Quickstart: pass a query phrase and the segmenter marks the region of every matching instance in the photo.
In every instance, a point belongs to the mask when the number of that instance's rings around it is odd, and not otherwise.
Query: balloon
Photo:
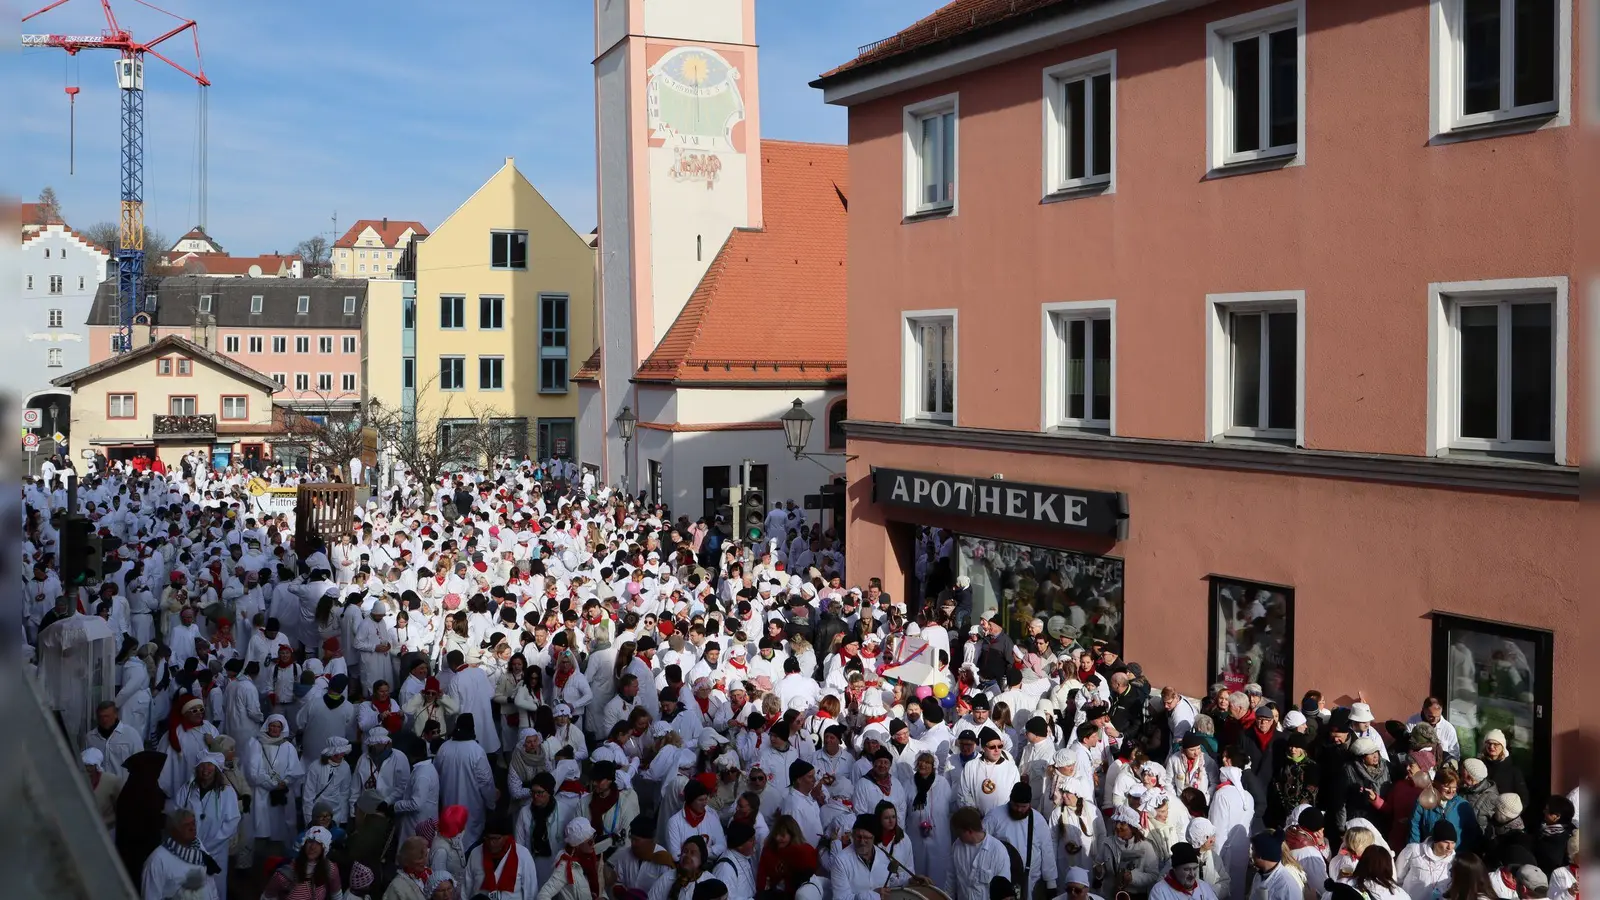
[[[944,699],[949,693],[950,688],[947,682],[939,682],[932,687],[932,693],[936,698]]]
[[[927,686],[918,686],[915,691],[915,696],[920,700],[928,699],[932,694],[932,689]]]
[[[954,708],[955,704],[955,697],[947,696],[940,700],[940,704],[943,708],[948,709]]]

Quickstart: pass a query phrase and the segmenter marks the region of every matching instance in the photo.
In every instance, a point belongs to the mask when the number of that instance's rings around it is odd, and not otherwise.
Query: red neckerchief
[[[374,698],[371,702],[375,710],[381,713],[387,713],[394,699],[390,698],[380,702]]]
[[[692,828],[698,828],[705,817],[706,813],[703,811],[696,815],[689,806],[685,806],[683,812],[687,824]]]
[[[891,795],[894,783],[892,770],[891,772],[883,776],[881,780],[875,776],[872,780],[875,785],[878,786],[886,797]]]
[[[1185,888],[1178,883],[1169,871],[1164,877],[1165,882],[1174,890],[1186,895],[1192,895],[1194,888]]]
[[[583,872],[586,878],[593,898],[599,898],[598,861],[598,856],[594,854],[581,855],[569,850],[562,856],[566,869],[566,879],[568,884],[575,884],[572,870],[574,865],[578,866]]]
[[[741,670],[747,670],[747,665],[743,662],[734,661],[737,658],[731,657],[729,658],[728,663],[730,667]]]
[[[428,883],[431,880],[432,872],[431,868],[425,866],[418,872],[413,872],[405,870],[401,870],[401,874],[411,878],[419,883],[422,887],[424,892],[426,892]]]
[[[481,886],[484,891],[495,893],[515,890],[518,882],[518,856],[515,844],[508,844],[504,855],[499,862],[498,872],[486,846],[482,858],[484,876]]]
[[[558,793],[568,793],[580,795],[584,794],[588,792],[581,782],[576,780],[568,779],[558,786]]]
[[[614,807],[620,795],[619,790],[613,789],[608,795],[603,797],[597,793],[591,793],[589,801],[589,814],[592,819],[598,819]]]
[[[558,690],[563,689],[565,685],[570,678],[574,670],[570,670],[563,674],[558,670],[554,678],[554,683]]]
[[[1275,732],[1270,729],[1263,733],[1259,728],[1251,727],[1251,733],[1262,750],[1267,749],[1275,736]]]
[[[700,708],[702,714],[709,714],[709,704],[710,700],[709,695],[702,697],[696,695],[695,699]]]

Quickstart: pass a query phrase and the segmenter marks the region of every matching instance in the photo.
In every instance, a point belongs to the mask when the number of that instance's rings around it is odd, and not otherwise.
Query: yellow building
[[[502,167],[427,237],[417,240],[412,272],[414,287],[402,284],[399,342],[378,336],[372,354],[397,345],[401,351],[399,380],[403,408],[410,397],[422,434],[435,425],[448,441],[454,428],[488,422],[525,442],[525,452],[575,457],[577,392],[570,379],[596,347],[595,249],[553,209],[508,157]],[[369,361],[369,372],[378,371],[373,390],[380,391],[392,381],[387,364]],[[373,309],[372,320],[388,331],[392,315]]]
[[[334,244],[329,254],[333,277],[379,279],[393,277],[403,253],[413,238],[420,240],[430,234],[421,222],[383,219],[359,219]]]

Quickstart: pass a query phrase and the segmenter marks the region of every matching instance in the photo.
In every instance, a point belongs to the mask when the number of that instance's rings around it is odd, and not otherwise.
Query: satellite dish
[[[248,269],[248,276],[254,278],[258,278],[262,276],[262,270],[260,266],[256,264],[251,264]]]

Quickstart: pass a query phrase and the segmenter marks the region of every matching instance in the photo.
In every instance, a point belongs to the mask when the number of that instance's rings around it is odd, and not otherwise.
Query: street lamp
[[[625,491],[630,494],[632,490],[631,471],[631,458],[630,445],[634,436],[637,419],[630,406],[625,405],[615,419],[620,436],[624,443],[624,483]]]
[[[779,418],[784,431],[787,448],[794,454],[794,458],[798,460],[805,456],[805,450],[814,421],[814,416],[804,409],[802,401],[798,398],[793,401],[792,407]]]
[[[54,442],[54,434],[58,433],[59,429],[57,423],[59,412],[59,406],[56,402],[52,402],[48,407],[48,413],[50,417],[52,440]]]

